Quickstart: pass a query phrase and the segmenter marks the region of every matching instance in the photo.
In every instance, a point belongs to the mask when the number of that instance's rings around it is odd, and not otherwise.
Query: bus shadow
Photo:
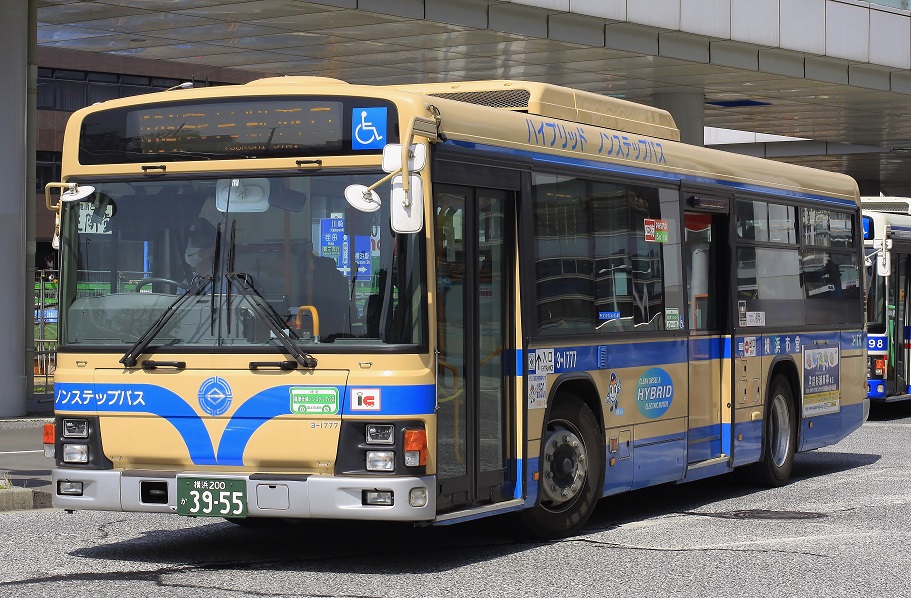
[[[519,552],[541,545],[542,541],[525,541],[517,538],[511,517],[494,517],[453,526],[431,527],[413,527],[408,524],[338,521],[277,522],[260,526],[239,526],[232,523],[215,521],[211,523],[179,530],[153,530],[131,540],[103,543],[71,551],[70,556],[107,561],[124,561],[159,564],[160,575],[193,571],[249,571],[283,573],[306,572],[383,575],[437,573]]]
[[[599,504],[587,525],[585,533],[602,532],[622,525],[655,517],[689,512],[714,503],[775,490],[755,482],[749,469],[738,469],[734,473],[685,484],[666,484],[633,491],[603,499]],[[867,454],[813,451],[796,455],[790,483],[824,476],[872,465],[882,459],[880,454]]]
[[[346,574],[406,574],[437,573],[534,549],[549,542],[529,538],[520,533],[514,516],[499,516],[448,526],[415,528],[407,524],[343,521],[271,521],[258,525],[238,525],[218,520],[188,522],[187,528],[149,531],[137,538],[118,542],[104,542],[70,552],[71,556],[108,561],[128,561],[159,564],[160,575],[197,570],[206,571],[316,572]],[[762,487],[748,484],[746,476],[734,474],[680,485],[670,484],[633,491],[601,500],[590,520],[575,538],[597,534],[632,522],[693,511],[710,504],[770,490]],[[828,452],[814,452],[797,455],[793,479],[798,481],[871,465],[880,459],[880,455]]]
[[[893,421],[901,419],[911,418],[911,401],[902,401],[893,403],[872,403],[868,420],[872,422],[884,422]]]

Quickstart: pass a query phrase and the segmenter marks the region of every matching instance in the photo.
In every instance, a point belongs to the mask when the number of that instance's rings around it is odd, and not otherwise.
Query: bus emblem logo
[[[216,376],[205,380],[200,387],[198,393],[198,399],[200,406],[204,412],[211,416],[218,416],[224,414],[228,409],[232,403],[233,395],[230,385],[223,379]]]

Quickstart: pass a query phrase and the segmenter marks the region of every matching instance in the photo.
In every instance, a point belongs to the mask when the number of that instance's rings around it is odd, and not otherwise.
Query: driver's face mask
[[[207,248],[201,247],[197,247],[190,243],[185,250],[185,260],[188,265],[195,269],[203,262],[209,252]]]

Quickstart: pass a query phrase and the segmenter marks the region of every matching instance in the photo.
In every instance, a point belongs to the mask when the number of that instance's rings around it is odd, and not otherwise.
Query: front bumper
[[[187,472],[182,475],[215,479],[220,478],[245,479],[248,517],[334,519],[426,522],[435,519],[435,476],[393,478],[320,476],[219,475],[206,472]],[[111,511],[177,513],[177,474],[151,471],[78,470],[54,468],[53,473],[53,507],[70,510],[106,510]],[[167,502],[157,504],[142,501],[142,483],[167,484]],[[362,505],[362,493],[366,490],[393,491],[394,501],[393,506]],[[79,496],[58,494],[58,481],[83,482],[83,494]],[[426,506],[412,507],[409,503],[410,490],[419,487],[426,488],[428,501]]]

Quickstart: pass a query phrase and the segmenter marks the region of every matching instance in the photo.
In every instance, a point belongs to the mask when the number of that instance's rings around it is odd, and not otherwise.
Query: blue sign
[[[226,412],[232,403],[233,395],[230,385],[225,380],[215,376],[205,380],[200,387],[198,393],[199,404],[203,411],[212,416],[219,416]]]
[[[889,348],[889,343],[888,336],[884,334],[867,334],[868,353],[873,354],[888,354]]]
[[[382,149],[387,143],[387,107],[365,108],[352,108],[352,150],[359,150]]]
[[[657,418],[664,414],[672,404],[674,392],[673,382],[670,375],[664,370],[660,368],[650,368],[644,372],[637,382],[635,393],[637,407],[642,414],[649,418]]]
[[[320,221],[320,255],[324,257],[329,257],[335,260],[336,266],[342,273],[347,274],[349,264],[348,247],[348,238],[345,234],[345,218],[322,218]]]
[[[371,237],[358,235],[354,240],[354,247],[355,255],[354,259],[356,268],[355,280],[371,280],[372,272]]]
[[[873,225],[872,218],[868,216],[863,216],[862,220],[863,240],[872,239],[874,236]]]
[[[605,312],[599,312],[598,317],[599,320],[611,320],[620,319],[621,315],[620,311],[609,311]]]

